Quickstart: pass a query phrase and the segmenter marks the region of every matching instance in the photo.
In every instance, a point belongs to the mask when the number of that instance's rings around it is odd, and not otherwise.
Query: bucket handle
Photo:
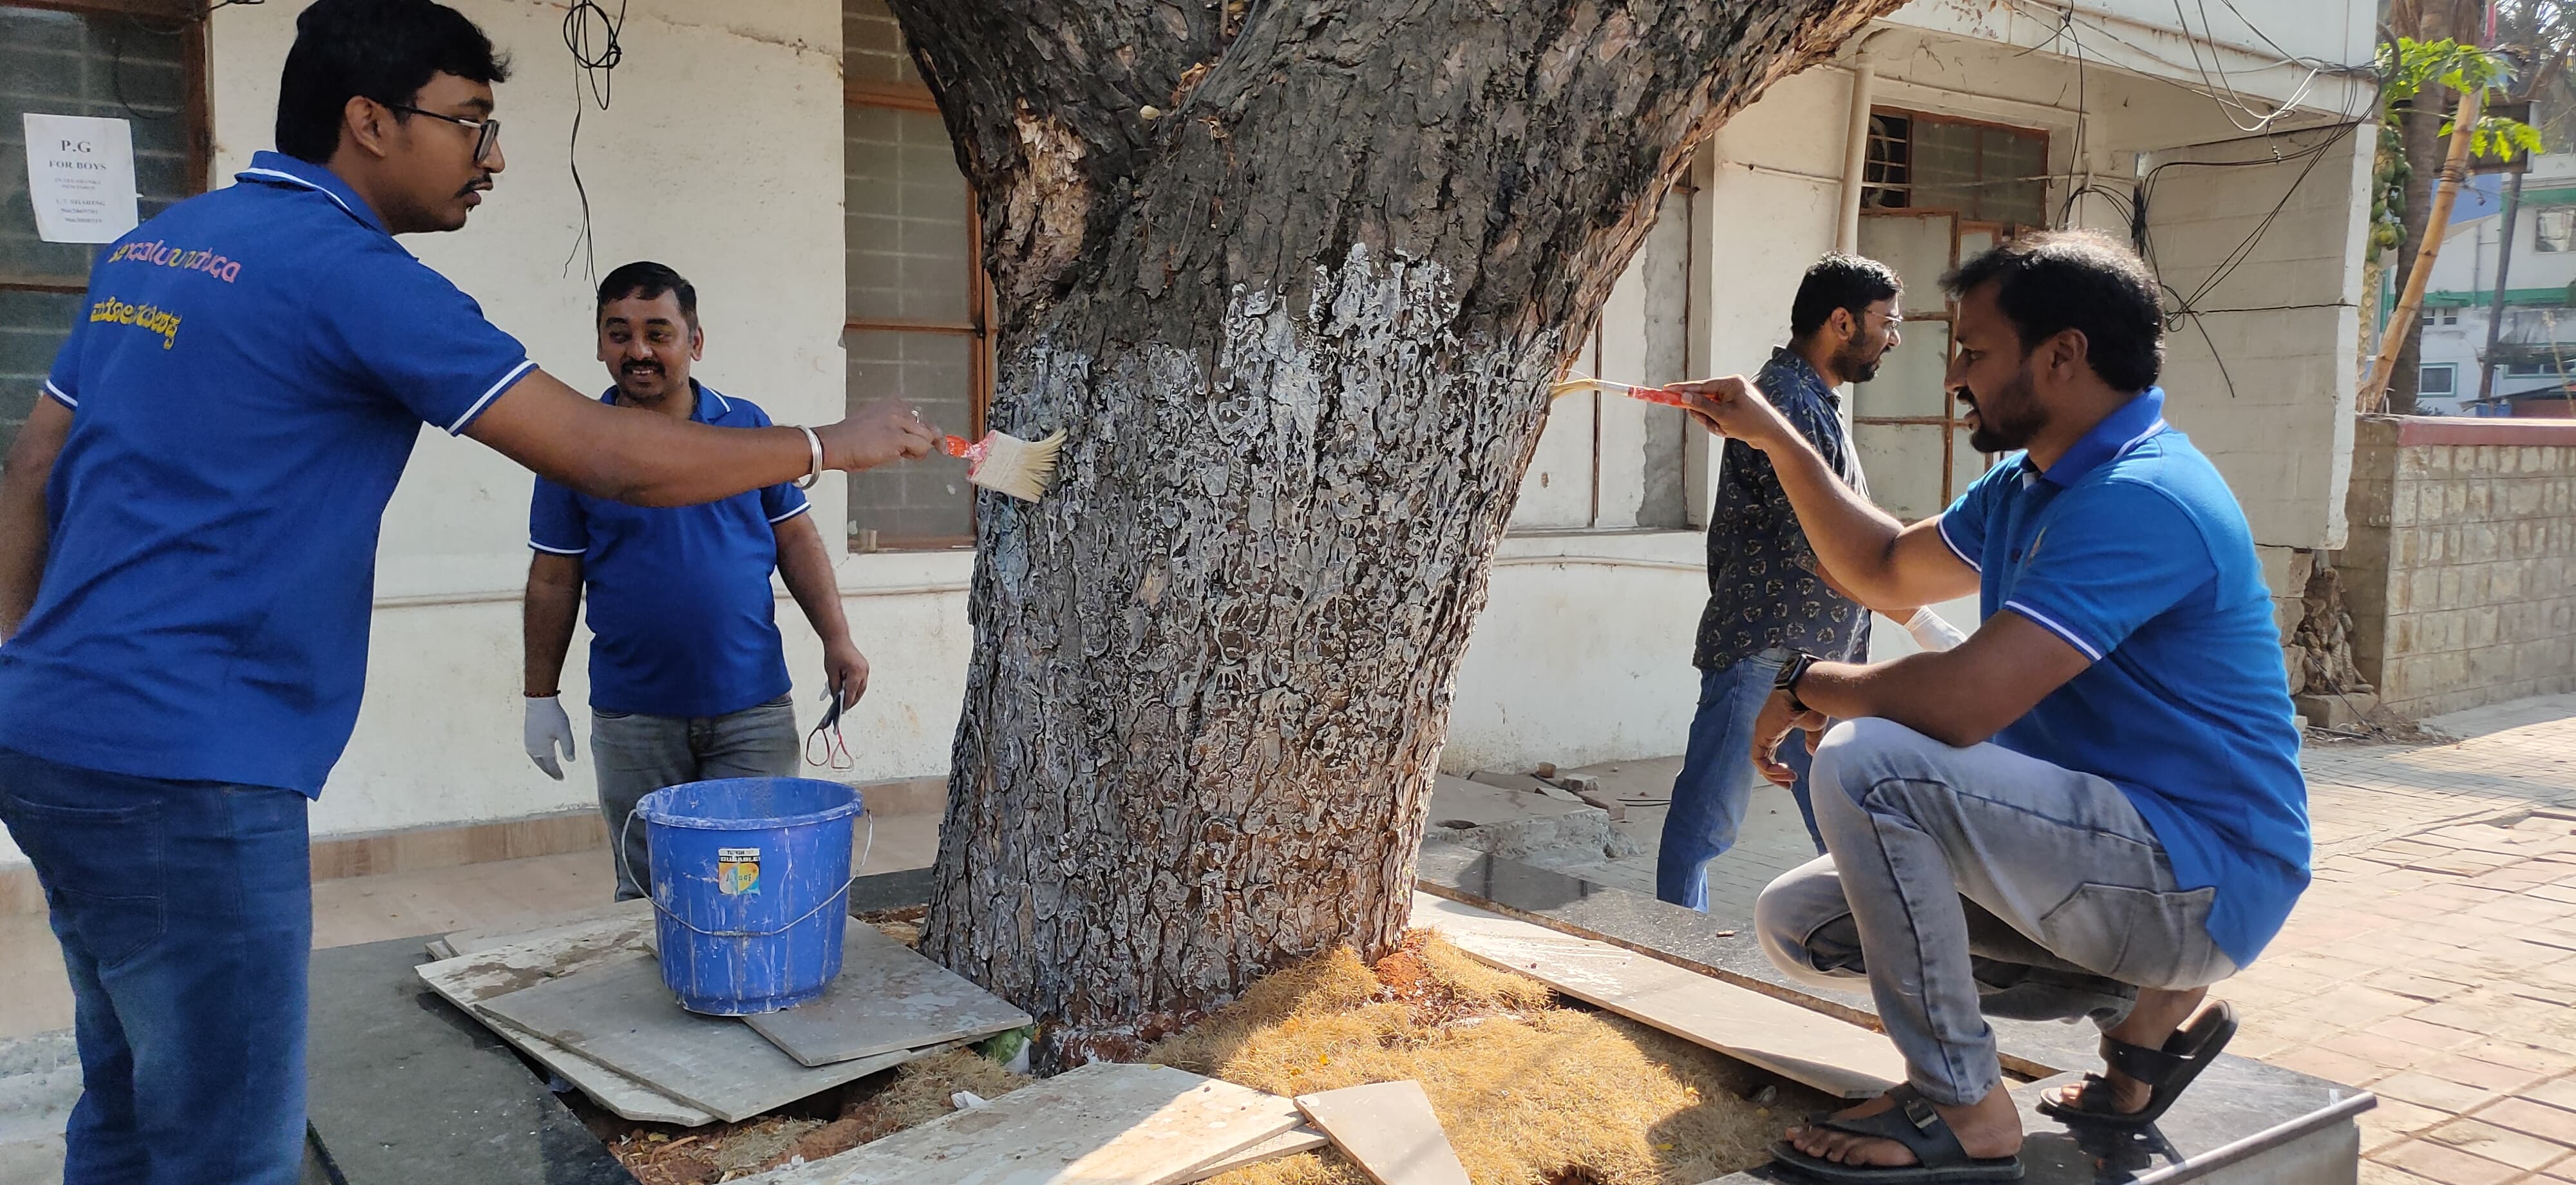
[[[776,929],[765,931],[743,930],[720,931],[701,928],[662,904],[648,886],[636,881],[627,854],[627,843],[635,817],[641,811],[639,806],[631,809],[620,829],[617,858],[620,871],[627,881],[645,890],[645,899],[652,903],[657,912],[690,931],[704,937],[727,938],[771,937],[785,932],[811,919],[836,900],[844,900],[865,866],[873,848],[873,816],[871,812],[861,813],[867,824],[867,832],[862,851],[851,876],[841,887],[801,915]]]

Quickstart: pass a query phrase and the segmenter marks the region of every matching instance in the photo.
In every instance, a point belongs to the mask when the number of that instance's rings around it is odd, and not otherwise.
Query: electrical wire
[[[613,99],[613,71],[622,62],[623,48],[619,38],[626,15],[626,0],[621,0],[614,18],[595,0],[573,0],[566,12],[562,28],[564,42],[575,63],[577,88],[586,82],[590,96],[604,114]],[[566,156],[581,209],[581,226],[562,268],[567,276],[574,255],[584,256],[589,281],[597,283],[595,240],[591,209],[578,166],[578,138],[585,104],[578,88]]]

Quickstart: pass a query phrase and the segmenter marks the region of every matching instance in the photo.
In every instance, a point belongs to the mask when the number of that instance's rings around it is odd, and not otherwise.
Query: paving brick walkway
[[[2318,856],[2315,881],[2282,934],[2254,967],[2220,987],[2245,1018],[2235,1051],[2374,1090],[2381,1104],[2362,1117],[2365,1184],[2498,1185],[2576,1180],[2576,959],[2576,795],[2576,697],[2549,697],[2465,713],[2432,723],[2466,740],[2442,746],[2312,745],[2306,756]]]

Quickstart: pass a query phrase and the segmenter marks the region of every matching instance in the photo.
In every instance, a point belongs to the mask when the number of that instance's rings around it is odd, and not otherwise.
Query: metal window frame
[[[845,317],[843,332],[919,333],[968,337],[968,437],[977,439],[985,432],[994,376],[992,325],[994,318],[989,282],[981,264],[982,226],[978,196],[970,180],[964,187],[968,243],[968,317],[954,321]],[[937,115],[940,111],[926,86],[854,80],[844,82],[844,108],[868,107]],[[975,509],[971,495],[968,508],[970,531],[965,536],[879,537],[864,542],[856,530],[850,531],[849,546],[853,553],[958,550],[974,546]],[[846,525],[850,510],[845,501],[841,517]]]
[[[182,0],[0,0],[0,7],[63,12],[86,16],[123,16],[178,21],[182,40],[180,63],[185,75],[182,91],[188,185],[185,196],[203,194],[209,187],[212,155],[209,40],[204,16]],[[0,269],[0,290],[79,295],[88,291],[88,277],[13,273]]]

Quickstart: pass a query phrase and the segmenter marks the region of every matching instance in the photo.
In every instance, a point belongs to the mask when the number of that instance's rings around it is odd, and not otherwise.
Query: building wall
[[[2389,707],[2417,719],[2517,697],[2576,691],[2576,425],[2374,417],[2361,421],[2350,494],[2353,537],[2337,562],[2354,622],[2355,663]]]
[[[2363,233],[2371,157],[2360,132],[2347,129],[2271,140],[2250,140],[2148,153],[2148,169],[2166,169],[2154,182],[2147,226],[2159,277],[2197,309],[2168,334],[2164,384],[2171,397],[2168,414],[2220,468],[2245,509],[2260,544],[2331,549],[2344,542],[2343,491],[2348,474],[2361,316],[2361,256],[2354,247]],[[2182,165],[2267,160],[2277,151],[2322,150],[2311,162],[2243,168]]]

